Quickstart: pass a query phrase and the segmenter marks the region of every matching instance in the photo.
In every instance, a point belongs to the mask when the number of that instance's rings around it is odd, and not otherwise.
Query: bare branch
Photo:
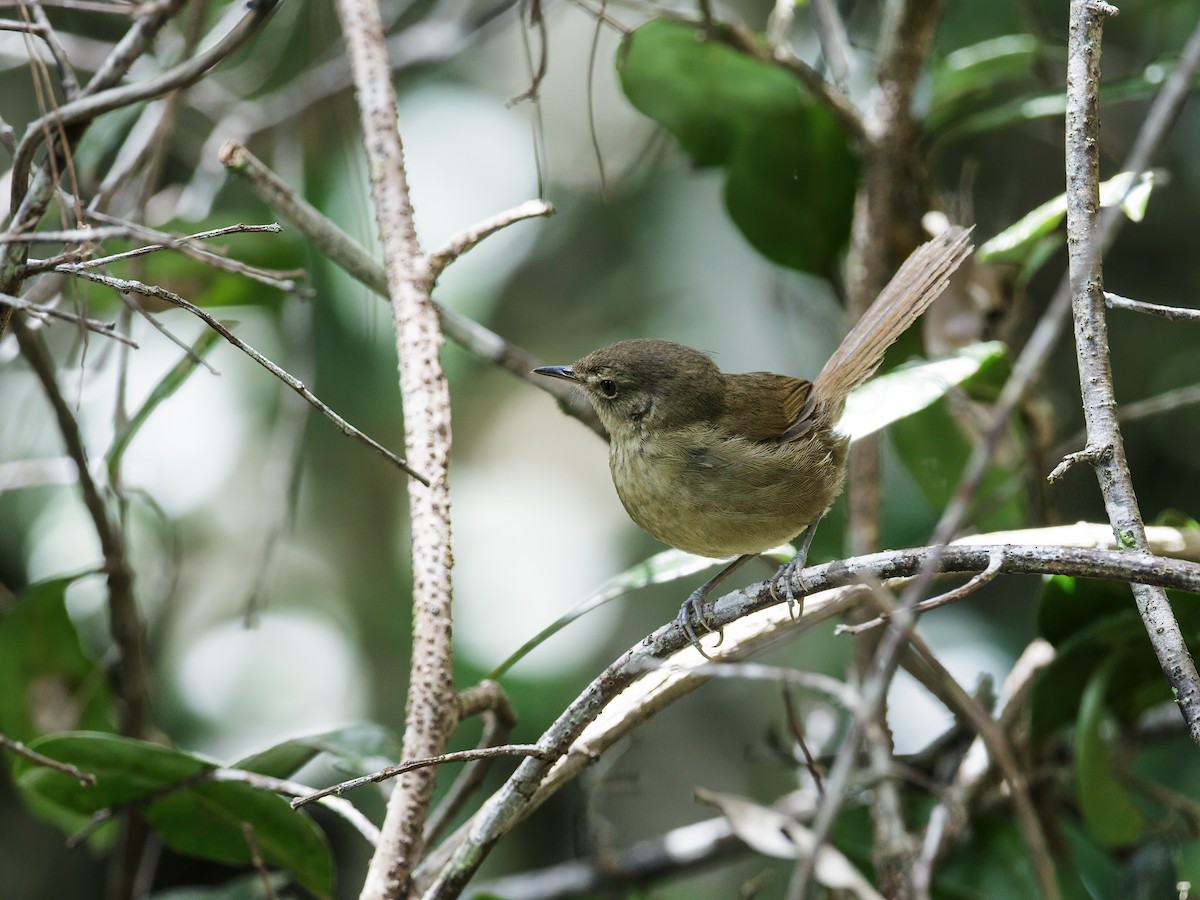
[[[332,795],[339,795],[370,783],[379,783],[413,770],[450,763],[480,760],[503,756],[538,757],[543,755],[542,749],[536,745],[501,745],[441,754],[430,758],[413,760],[383,769],[377,772],[349,780],[292,800],[292,807],[297,808],[310,802]]]
[[[1129,551],[1149,551],[1117,418],[1102,285],[1102,238],[1098,235],[1099,185],[1099,128],[1100,38],[1104,20],[1117,10],[1100,0],[1072,0],[1068,41],[1066,139],[1067,171],[1067,223],[1069,268],[1076,347],[1089,451],[1118,545]],[[1200,677],[1162,587],[1135,583],[1132,590],[1150,640],[1194,742],[1200,745]],[[1109,452],[1096,452],[1091,448],[1104,448]]]
[[[139,345],[131,339],[116,330],[116,323],[104,322],[67,312],[56,307],[45,306],[29,302],[21,298],[0,294],[0,304],[42,317],[50,317],[73,323],[90,331],[123,343],[135,349],[139,349]]]
[[[1152,315],[1176,321],[1200,322],[1200,309],[1195,309],[1174,307],[1133,300],[1122,296],[1105,291],[1103,295],[1107,306],[1111,308],[1120,309]]]
[[[378,223],[393,314],[408,457],[430,476],[426,487],[409,489],[413,584],[411,606],[403,605],[403,614],[412,620],[411,666],[405,714],[403,757],[411,759],[440,755],[457,722],[451,641],[452,605],[452,562],[448,468],[451,439],[450,393],[439,355],[443,340],[437,313],[431,301],[431,267],[416,237],[383,25],[377,0],[339,0],[336,4],[352,69],[376,216]],[[408,896],[412,871],[424,848],[424,826],[433,796],[435,772],[429,767],[406,773],[397,780],[388,803],[380,844],[370,862],[360,897],[394,900]]]
[[[451,237],[446,246],[429,256],[430,279],[436,281],[446,266],[471,249],[487,237],[512,224],[529,218],[553,216],[556,211],[552,205],[542,200],[532,200],[491,217]]]
[[[92,93],[94,79],[83,96],[62,106],[30,124],[20,142],[14,155],[11,177],[15,209],[18,199],[24,196],[34,153],[43,140],[47,127],[58,128],[90,122],[103,113],[144,100],[150,99],[194,83],[211,68],[224,60],[246,42],[261,26],[274,8],[274,2],[253,3],[242,18],[227,34],[201,53],[153,78]]]

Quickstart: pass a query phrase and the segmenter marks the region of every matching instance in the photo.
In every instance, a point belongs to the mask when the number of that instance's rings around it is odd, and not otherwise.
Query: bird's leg
[[[703,620],[703,603],[710,591],[724,581],[736,570],[748,560],[753,558],[758,554],[747,554],[736,558],[699,588],[691,593],[680,609],[678,620],[681,627],[693,646],[707,659],[711,659],[702,647],[694,623],[698,623],[710,634],[714,630]],[[715,646],[719,646],[723,640],[723,629],[718,630],[719,638]]]
[[[815,520],[803,531],[801,548],[794,557],[781,567],[770,585],[770,592],[773,600],[778,601],[779,597],[776,592],[776,585],[782,580],[784,584],[784,594],[788,607],[790,617],[795,620],[794,607],[797,601],[792,586],[793,575],[804,568],[811,543],[819,520]],[[801,599],[801,613],[802,611],[802,597]]]

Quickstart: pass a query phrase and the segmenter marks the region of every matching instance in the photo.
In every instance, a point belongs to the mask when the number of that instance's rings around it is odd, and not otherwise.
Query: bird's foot
[[[702,627],[707,634],[715,633],[705,619],[703,606],[706,598],[708,584],[691,593],[680,609],[677,620],[693,647],[705,658],[711,660],[712,658],[701,645],[700,636],[696,626]],[[719,647],[723,641],[724,637],[723,629],[716,629],[718,639],[714,647]]]
[[[780,599],[778,588],[782,584],[783,599],[786,601],[790,618],[794,620],[803,614],[803,608],[804,598],[807,593],[807,588],[803,581],[802,572],[805,565],[805,559],[797,555],[780,568],[770,583],[770,592],[772,599],[777,603]],[[797,578],[800,582],[800,593],[798,597],[793,587],[793,580]]]

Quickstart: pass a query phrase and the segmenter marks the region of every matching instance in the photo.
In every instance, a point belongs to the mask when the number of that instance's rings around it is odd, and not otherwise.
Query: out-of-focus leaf
[[[873,433],[934,403],[951,389],[978,374],[983,367],[1004,360],[1007,348],[1000,342],[988,342],[970,346],[947,358],[900,367],[873,379],[852,392],[847,400],[846,409],[838,424],[839,429],[855,440]]]
[[[1120,872],[1112,856],[1094,841],[1078,820],[1070,816],[1061,816],[1058,825],[1064,837],[1069,854],[1066,864],[1058,866],[1060,886],[1063,890],[1064,900],[1072,900],[1077,897],[1081,900],[1124,900],[1116,891]]]
[[[1090,834],[1101,844],[1107,846],[1123,846],[1135,842],[1145,830],[1146,820],[1119,776],[1116,751],[1104,734],[1108,715],[1105,699],[1115,668],[1116,656],[1111,658],[1094,672],[1083,693],[1076,722],[1074,766],[1076,794],[1084,822]]]
[[[1023,262],[1043,238],[1059,226],[1066,214],[1066,193],[1053,198],[1035,209],[979,247],[976,258],[981,262]],[[1150,194],[1156,183],[1152,172],[1135,173],[1123,172],[1102,183],[1100,187],[1101,206],[1118,205],[1132,221],[1142,221]]]
[[[1037,674],[1031,698],[1031,728],[1033,741],[1040,741],[1076,720],[1082,696],[1097,669],[1107,661],[1113,658],[1136,637],[1142,625],[1133,610],[1093,621],[1058,645],[1054,659]]]
[[[1034,64],[1047,53],[1036,37],[1028,34],[1016,34],[996,37],[953,51],[932,68],[930,110],[927,118],[927,126],[936,128],[960,108],[961,103],[983,91],[991,91],[1005,81],[1028,78]]]
[[[288,801],[279,795],[239,782],[203,781],[185,789],[170,793],[145,808],[145,817],[165,843],[177,851],[234,865],[252,864],[251,839],[255,843],[265,863],[287,870],[300,884],[320,898],[332,896],[333,880],[332,857],[322,832],[309,816],[293,809]]]
[[[1127,617],[1135,612],[1134,602],[1128,585],[1091,579],[1081,579],[1068,576],[1056,575],[1044,580],[1038,601],[1038,627],[1040,635],[1056,646],[1061,645],[1074,634],[1085,631],[1098,621],[1114,616]]]
[[[889,436],[903,464],[933,508],[940,509],[950,500],[974,448],[974,435],[969,435],[943,395],[957,383],[969,397],[986,400],[994,398],[1009,373],[1008,358],[1002,344],[986,343],[968,347],[949,359],[892,371],[860,388],[868,392],[876,382],[884,382],[888,389],[872,403],[879,421],[890,420]],[[1024,492],[1020,488],[1020,471],[1014,466],[993,464],[984,475],[977,504],[984,511],[977,521],[988,530],[1017,527],[1026,521]],[[909,377],[915,379],[910,392],[905,383]],[[848,411],[855,399],[852,393]]]
[[[380,725],[371,722],[310,736],[294,738],[244,758],[233,765],[235,768],[279,778],[288,778],[319,754],[328,753],[348,769],[358,772],[374,771],[399,759],[401,752],[400,742],[392,732]]]
[[[220,885],[178,887],[156,892],[151,895],[151,900],[267,900],[268,896],[264,889],[261,876],[256,872],[230,880]],[[270,873],[268,876],[274,896],[281,897],[288,882],[287,878],[279,873]]]
[[[942,865],[937,869],[934,896],[978,900],[997,898],[1030,898],[1040,896],[1038,884],[1029,865],[1027,849],[1013,816],[998,817],[982,815],[972,818],[969,838],[950,849]]]
[[[812,831],[793,818],[777,810],[732,794],[718,793],[697,787],[696,796],[699,801],[717,809],[725,816],[735,834],[745,843],[757,852],[776,858],[793,859],[812,854],[817,841]],[[883,900],[882,896],[841,852],[827,844],[818,849],[814,873],[818,881],[827,888],[846,891],[865,900]]]
[[[677,580],[718,565],[725,566],[731,560],[716,560],[671,549],[657,554],[613,577],[529,640],[499,665],[488,677],[497,680],[527,654],[563,628],[587,613],[623,595],[646,586]],[[783,564],[792,558],[796,551],[792,545],[786,544],[758,554]]]
[[[795,80],[778,67],[762,63],[705,36],[692,26],[654,19],[634,31],[623,43],[617,64],[622,87],[631,104],[669,131],[698,166],[726,165],[725,203],[732,219],[754,247],[768,259],[793,268],[826,276],[847,240],[859,165],[837,121],[823,106],[813,103]]]
[[[1092,580],[1056,576],[1046,581],[1039,602],[1039,626],[1041,634],[1057,646],[1056,658],[1037,676],[1032,697],[1032,728],[1035,739],[1044,738],[1075,720],[1085,689],[1101,666],[1115,666],[1120,676],[1110,680],[1104,702],[1106,709],[1123,722],[1130,723],[1146,710],[1170,699],[1170,691],[1127,586]],[[1168,598],[1186,640],[1194,649],[1200,636],[1200,607],[1194,595],[1168,591]]]
[[[970,135],[1049,117],[1062,117],[1065,113],[1065,95],[1061,92],[1022,96],[963,115],[942,117],[938,123],[946,125],[936,134],[939,141],[956,140]],[[1107,80],[1100,85],[1100,100],[1102,106],[1133,100],[1148,99],[1155,94],[1177,63],[1156,61],[1145,67],[1140,74],[1121,79]]]
[[[859,167],[838,124],[823,106],[809,105],[790,109],[761,120],[735,148],[728,165],[725,200],[730,217],[755,248],[771,261],[795,269],[822,275],[829,273],[848,238]]]
[[[29,588],[0,616],[0,731],[13,740],[28,742],[39,735],[54,731],[82,728],[101,731],[114,728],[111,697],[103,673],[84,651],[65,605],[65,590],[79,575],[39,583]]]
[[[183,356],[163,377],[154,387],[141,406],[115,435],[106,457],[110,481],[114,482],[124,454],[134,437],[158,407],[175,393],[198,367],[199,362],[222,337],[212,330],[205,330],[191,347],[191,353]]]
[[[68,775],[20,759],[14,769],[14,782],[31,808],[70,831],[77,830],[94,812],[140,800],[144,815],[165,843],[180,851],[233,864],[250,864],[252,859],[245,829],[248,825],[266,863],[288,870],[301,884],[321,898],[332,895],[332,862],[321,832],[306,815],[298,813],[280,796],[239,782],[213,781],[218,764],[199,756],[145,742],[108,734],[78,732],[46,736],[30,744],[31,748],[51,758],[74,765],[96,777],[95,787],[84,787]]]
[[[709,166],[727,163],[739,141],[756,129],[758,123],[807,105],[797,81],[776,66],[762,64],[728,47],[708,40],[694,27],[663,20],[651,20],[624,39],[616,66],[624,92],[634,107],[664,127],[698,165]]]

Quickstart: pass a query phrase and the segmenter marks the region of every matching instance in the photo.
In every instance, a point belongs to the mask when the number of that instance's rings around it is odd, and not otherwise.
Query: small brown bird
[[[885,351],[944,290],[950,276],[971,251],[968,230],[953,228],[914,251],[812,381],[771,373],[723,374],[706,354],[667,340],[627,340],[595,351],[569,366],[544,366],[533,371],[579,384],[610,436],[610,470],[619,497],[631,518],[651,535],[681,550],[707,557],[739,556],[732,564],[691,595],[680,610],[679,623],[701,653],[694,622],[709,630],[701,611],[705,595],[747,559],[805,533],[801,550],[775,577],[784,579],[789,608],[792,604],[791,573],[803,567],[815,527],[842,489],[849,439],[835,430],[849,393],[875,373]]]

